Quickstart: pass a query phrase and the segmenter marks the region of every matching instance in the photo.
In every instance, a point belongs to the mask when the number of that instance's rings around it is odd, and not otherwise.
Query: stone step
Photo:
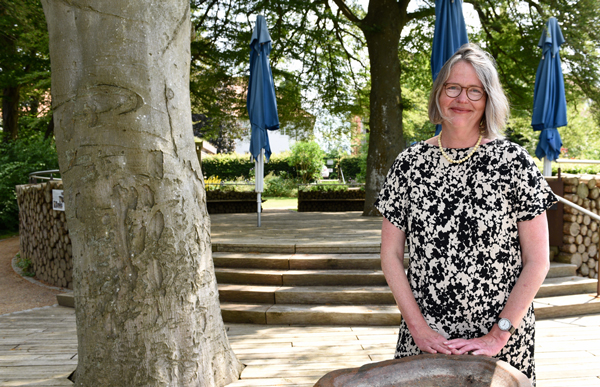
[[[536,295],[536,298],[545,297],[550,297],[577,294],[591,293],[597,291],[597,280],[575,276],[564,277],[546,278]]]
[[[398,325],[400,321],[400,313],[395,305],[297,305],[277,304],[273,305],[259,304],[246,304],[221,303],[221,310],[224,322],[229,323],[241,323],[287,325],[368,325],[372,326],[381,325]]]
[[[337,286],[342,285],[363,286],[367,285],[376,286],[387,286],[382,270],[376,269],[346,270],[308,269],[279,269],[233,268],[216,267],[215,272],[218,283],[223,284],[254,285],[281,286]],[[561,277],[556,276],[571,271],[573,265],[556,264],[552,263],[547,279],[556,278],[555,282],[562,290],[553,293],[554,287],[546,289],[544,295],[559,295],[590,292],[595,280],[575,276]],[[340,258],[341,266],[348,267],[355,258]],[[281,265],[280,257],[268,258],[270,266]],[[296,266],[297,262],[291,265]],[[303,268],[306,265],[300,264]],[[325,265],[325,261],[320,261]],[[308,266],[313,266],[311,262]],[[326,260],[330,258],[321,258]]]
[[[250,268],[273,269],[294,269],[292,270],[329,269],[335,270],[344,269],[366,269],[381,270],[380,256],[379,253],[363,254],[274,254],[217,252],[212,254],[215,267],[228,268]],[[408,264],[408,254],[405,257],[405,268]]]
[[[290,304],[355,305],[375,304],[388,305],[396,304],[388,285],[372,286],[271,286],[235,284],[227,284],[219,283],[220,302]],[[546,278],[535,298],[591,293],[596,291],[598,281],[575,276],[558,278]]]
[[[280,287],[272,286],[256,286],[225,284],[219,284],[220,302],[247,303],[298,304],[346,305],[365,305],[370,304],[395,305],[395,301],[388,286],[368,286],[364,287],[352,286],[284,286]]]
[[[304,304],[239,304],[223,302],[221,308],[223,318],[226,323],[240,323],[288,325],[398,325],[400,321],[400,314],[395,305],[326,305]],[[600,313],[600,299],[593,294],[580,294],[576,295],[539,298],[534,301],[536,319],[540,320],[563,317]]]
[[[381,270],[275,270],[241,269],[214,268],[218,284],[250,284],[265,285],[296,286],[324,286],[347,285],[362,285],[383,286],[388,285]]]
[[[380,257],[378,253],[365,254],[304,254],[248,253],[214,252],[213,257],[215,268],[245,269],[291,270],[381,270]],[[576,265],[552,262],[547,278],[563,277],[576,275]],[[408,268],[408,254],[405,254],[404,267]]]
[[[303,304],[245,303],[220,302],[223,319],[227,323],[278,324],[305,325],[398,325],[400,320],[400,313],[395,305],[325,305]],[[594,293],[553,297],[541,297],[534,300],[535,313],[538,320],[600,313],[600,298]],[[73,307],[73,294],[62,294],[59,300],[60,305]]]
[[[595,291],[595,293],[569,295],[552,297],[543,297],[534,299],[534,304],[536,319],[540,320],[547,319],[600,313],[600,297],[597,297]]]
[[[282,239],[276,242],[271,241],[242,242],[216,242],[212,244],[212,252],[237,252],[260,253],[298,253],[311,254],[334,253],[380,253],[380,240],[363,242],[349,242],[347,238],[343,238],[336,241],[331,239],[311,242],[298,242],[293,239],[286,240],[284,235]],[[359,237],[353,234],[353,237],[357,238]]]

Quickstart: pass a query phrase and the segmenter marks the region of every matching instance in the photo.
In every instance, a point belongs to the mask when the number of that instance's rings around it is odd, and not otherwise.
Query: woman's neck
[[[478,141],[481,134],[478,128],[464,129],[459,129],[455,128],[451,129],[446,128],[445,129],[443,125],[441,134],[442,138],[442,146],[445,148],[469,148],[474,146]]]

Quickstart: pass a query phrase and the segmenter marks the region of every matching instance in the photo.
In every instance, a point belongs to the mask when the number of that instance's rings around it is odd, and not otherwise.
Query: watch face
[[[498,324],[500,329],[504,331],[508,331],[510,328],[511,324],[509,320],[504,318],[503,318],[499,320]]]

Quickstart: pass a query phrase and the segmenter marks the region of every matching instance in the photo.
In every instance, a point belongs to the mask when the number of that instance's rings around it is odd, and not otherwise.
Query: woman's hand
[[[450,355],[453,354],[459,354],[457,350],[449,347],[446,343],[449,341],[446,338],[432,329],[427,325],[425,325],[414,332],[410,332],[416,344],[422,352],[435,354],[437,353]]]
[[[469,353],[473,355],[480,355],[492,357],[498,354],[506,344],[510,337],[510,333],[501,331],[495,327],[494,327],[491,332],[481,337],[472,339],[457,339],[445,341],[444,345],[453,350],[455,354],[460,354],[460,355]]]

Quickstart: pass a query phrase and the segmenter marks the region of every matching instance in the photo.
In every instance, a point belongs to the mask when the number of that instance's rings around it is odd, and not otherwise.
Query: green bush
[[[253,171],[255,165],[254,161],[250,161],[250,157],[238,154],[220,154],[212,156],[205,156],[202,161],[202,170],[205,177],[217,176],[224,180],[235,180],[239,178],[249,179],[254,176]],[[265,163],[264,168],[265,176],[271,172],[278,177],[283,172],[294,175],[296,170],[288,164],[287,158],[289,154],[287,152],[272,155],[268,163]]]
[[[291,154],[288,158],[288,165],[295,167],[298,178],[305,184],[321,178],[321,171],[324,165],[323,161],[325,154],[316,142],[313,141],[307,142],[300,141],[293,144],[291,148]]]
[[[288,177],[285,173],[280,176],[275,176],[273,172],[272,172],[265,176],[264,183],[264,187],[263,196],[278,197],[293,197],[297,196],[297,188],[295,180]]]
[[[357,178],[361,172],[361,165],[363,157],[359,155],[355,155],[351,156],[346,156],[340,160],[339,166],[341,166],[345,181],[353,180],[357,180]]]
[[[350,191],[350,186],[346,184],[315,184],[313,185],[305,185],[300,187],[298,191],[307,192],[326,192],[345,191]],[[352,190],[359,190],[364,191],[364,186],[362,186],[357,189],[355,188]]]
[[[15,140],[0,145],[0,231],[14,231],[18,230],[19,221],[18,216],[18,207],[16,196],[15,185],[28,184],[28,176],[31,172],[54,169],[58,169],[58,161],[55,146],[53,140],[45,140],[41,135],[32,138]]]

